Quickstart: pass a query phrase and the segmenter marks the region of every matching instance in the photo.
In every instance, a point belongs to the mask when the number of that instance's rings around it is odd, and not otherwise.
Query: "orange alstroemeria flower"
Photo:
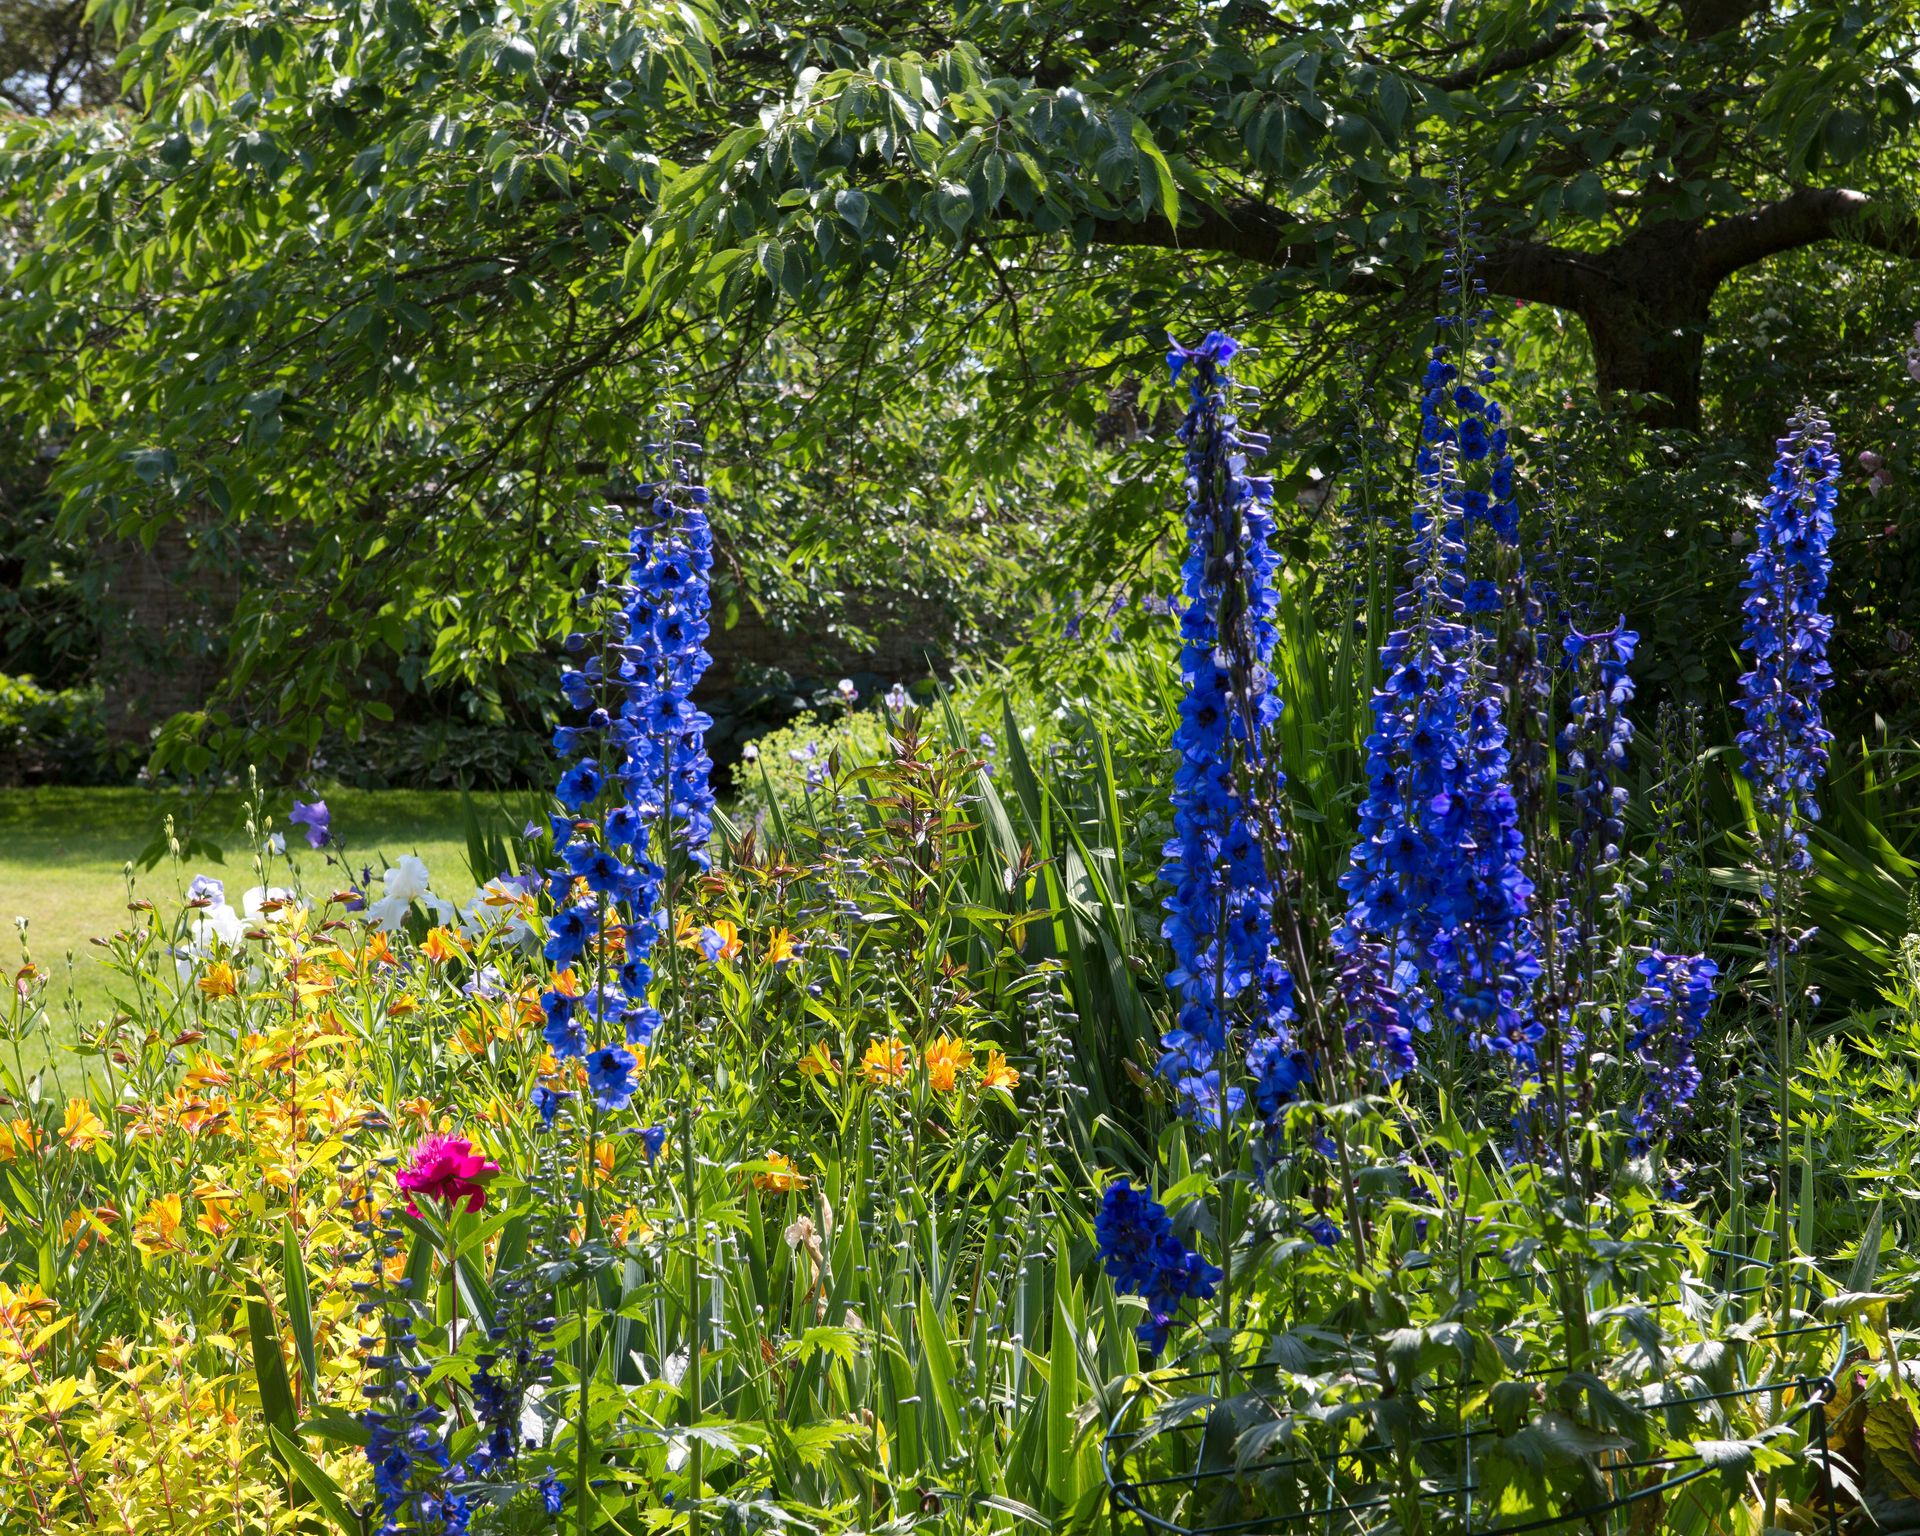
[[[443,926],[437,926],[428,931],[420,950],[431,963],[443,964],[464,954],[467,947],[465,941],[457,934]]]
[[[152,1200],[136,1222],[132,1232],[132,1240],[141,1251],[148,1256],[181,1248],[182,1200],[176,1192]]]
[[[231,1080],[230,1074],[210,1055],[203,1054],[194,1061],[183,1075],[183,1084],[190,1089],[201,1091],[230,1086]]]
[[[86,1100],[78,1097],[69,1100],[59,1134],[62,1140],[72,1149],[79,1152],[87,1151],[110,1136],[107,1127]]]
[[[906,1043],[896,1039],[882,1041],[876,1040],[867,1046],[858,1069],[861,1077],[873,1086],[894,1086],[905,1079],[911,1058]]]
[[[755,1187],[765,1192],[778,1193],[795,1192],[805,1188],[809,1181],[799,1171],[796,1164],[784,1155],[776,1152],[768,1152],[766,1160],[770,1167],[754,1176]]]
[[[831,1081],[837,1081],[841,1070],[839,1062],[835,1059],[827,1042],[823,1040],[815,1043],[800,1059],[799,1070],[803,1077],[823,1077]]]
[[[926,1049],[924,1056],[930,1086],[938,1092],[952,1092],[957,1088],[960,1075],[972,1066],[973,1054],[966,1041],[943,1035]]]

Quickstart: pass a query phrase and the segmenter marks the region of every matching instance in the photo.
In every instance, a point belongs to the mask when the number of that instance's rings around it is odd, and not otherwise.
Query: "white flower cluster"
[[[486,938],[530,949],[538,941],[533,922],[534,884],[502,874],[476,890],[464,910],[434,892],[425,862],[416,855],[404,855],[382,873],[382,898],[367,904],[361,914],[370,927],[385,933],[401,929],[416,904],[439,926],[456,926],[468,939]],[[223,881],[198,875],[189,886],[188,901],[198,903],[188,924],[186,940],[174,953],[182,983],[189,981],[198,964],[240,951],[247,929],[272,920],[282,906],[304,906],[291,888],[259,885],[246,891],[237,910],[227,900]]]

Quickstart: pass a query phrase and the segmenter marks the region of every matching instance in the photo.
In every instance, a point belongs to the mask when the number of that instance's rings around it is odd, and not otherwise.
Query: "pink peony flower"
[[[439,1134],[425,1136],[416,1146],[409,1164],[397,1176],[398,1187],[410,1195],[422,1195],[452,1207],[464,1198],[468,1213],[479,1212],[485,1205],[484,1182],[500,1171],[497,1163],[473,1152],[468,1139]],[[418,1217],[422,1214],[410,1198],[407,1208],[409,1214]]]

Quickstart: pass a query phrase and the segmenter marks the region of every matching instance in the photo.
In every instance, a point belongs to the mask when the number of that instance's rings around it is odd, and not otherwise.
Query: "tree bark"
[[[1702,424],[1702,368],[1714,283],[1699,261],[1699,225],[1667,221],[1640,229],[1605,252],[1575,307],[1587,329],[1594,352],[1597,388],[1603,395],[1636,395],[1635,414],[1650,425],[1697,432]]]

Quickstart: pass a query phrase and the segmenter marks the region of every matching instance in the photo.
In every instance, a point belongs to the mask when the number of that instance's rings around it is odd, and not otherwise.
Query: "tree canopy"
[[[916,520],[970,518],[1012,540],[1038,504],[1136,497],[1124,467],[1059,445],[1109,440],[1115,416],[1152,410],[1136,383],[1171,325],[1241,322],[1278,350],[1282,386],[1302,386],[1357,349],[1375,364],[1421,333],[1440,274],[1450,183],[1465,189],[1490,291],[1580,318],[1601,394],[1668,428],[1702,426],[1702,360],[1717,292],[1735,275],[1792,251],[1843,242],[1874,263],[1920,256],[1913,187],[1920,6],[1730,0],[1605,4],[1137,6],[1124,0],[960,4],[645,4],[222,0],[146,13],[127,0],[95,7],[118,82],[111,107],[22,112],[5,138],[3,409],[58,433],[57,490],[73,526],[278,550],[239,601],[230,674],[308,732],[356,718],[363,661],[426,633],[435,672],[480,671],[560,628],[585,505],[633,455],[647,410],[676,395],[715,433],[737,601],[758,600],[756,561],[890,549]]]

